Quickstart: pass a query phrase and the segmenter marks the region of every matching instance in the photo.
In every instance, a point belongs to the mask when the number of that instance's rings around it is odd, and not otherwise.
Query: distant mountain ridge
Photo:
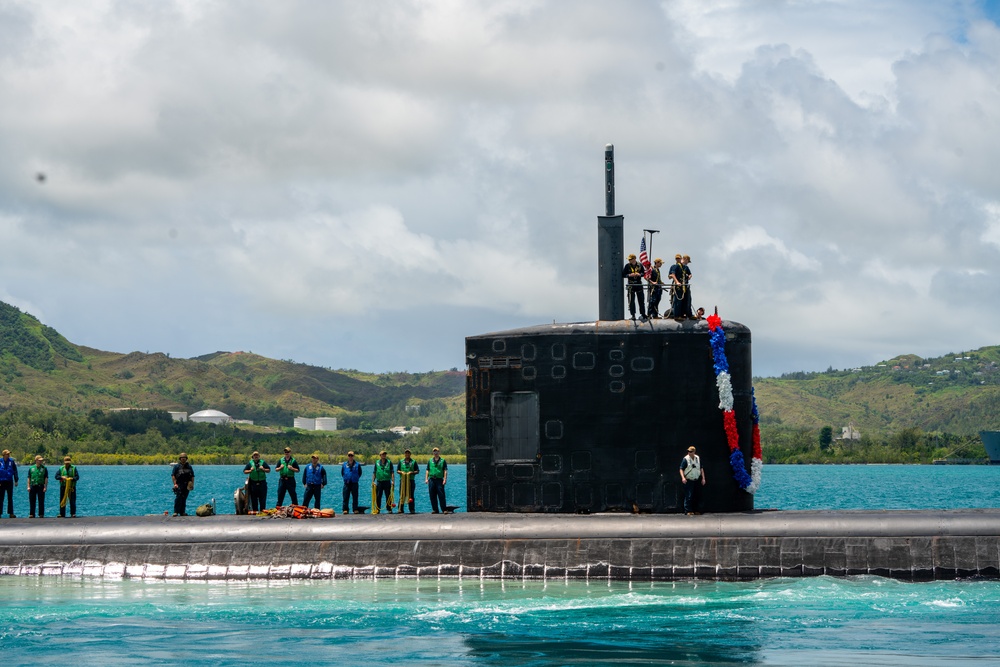
[[[464,372],[448,371],[426,373],[372,374],[336,371],[287,361],[274,360],[250,353],[220,351],[190,359],[175,359],[161,353],[115,353],[74,345],[56,331],[11,305],[0,302],[0,408],[58,409],[75,412],[126,407],[151,408],[192,412],[207,408],[221,409],[234,417],[252,419],[260,423],[290,426],[293,416],[336,416],[349,419],[353,415],[388,409],[411,402],[454,397],[464,393]]]

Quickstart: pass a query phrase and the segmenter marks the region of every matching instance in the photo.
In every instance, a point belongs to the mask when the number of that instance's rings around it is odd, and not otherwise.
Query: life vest
[[[61,478],[61,483],[65,484],[67,482],[74,482],[77,476],[77,474],[75,466],[71,465],[67,468],[64,464],[59,470],[59,474]]]
[[[265,463],[262,459],[259,463],[259,466],[254,466],[253,460],[251,460],[248,465],[250,466],[249,479],[251,481],[257,482],[266,480],[266,473],[264,467]]]
[[[5,460],[0,457],[0,482],[6,482],[15,480],[17,470],[16,463],[13,458]]]
[[[393,467],[391,461],[387,460],[384,464],[380,460],[375,462],[375,477],[378,482],[392,481],[393,471]]]
[[[436,463],[432,457],[428,462],[428,475],[430,478],[443,479],[445,470],[447,465],[445,460],[442,458]]]
[[[190,464],[184,463],[186,464],[178,464],[178,467],[174,476],[177,482],[178,486],[183,488],[186,487],[189,481],[193,480],[194,476],[193,469]]]
[[[287,460],[283,458],[279,460],[279,465],[283,466],[279,472],[279,476],[282,478],[294,478],[296,472],[291,468],[298,468],[297,462],[293,456]]]
[[[43,486],[48,475],[46,466],[33,465],[29,470],[29,479],[32,486]]]
[[[397,470],[402,473],[407,472],[413,472],[417,470],[417,465],[416,461],[412,459],[408,462],[404,459],[401,459],[397,466]]]
[[[322,464],[314,466],[311,463],[306,466],[303,476],[304,483],[308,485],[321,485],[324,481],[324,470]]]
[[[361,475],[362,467],[360,463],[356,462],[355,461],[353,467],[346,462],[342,463],[342,476],[345,482],[351,483],[355,483],[359,481]]]
[[[685,456],[684,460],[685,460],[687,464],[684,470],[684,477],[690,481],[697,480],[701,477],[701,473],[700,456],[699,458],[696,454],[693,459],[689,456]]]

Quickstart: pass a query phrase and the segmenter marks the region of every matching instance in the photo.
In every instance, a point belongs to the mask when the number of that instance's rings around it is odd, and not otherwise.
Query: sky
[[[43,3],[7,0],[0,6],[0,299],[31,313],[78,345],[119,352],[164,352],[178,358],[236,349],[332,368],[418,372],[464,366],[464,337],[536,324],[597,319],[597,216],[604,214],[604,145],[615,145],[617,211],[624,216],[626,252],[637,252],[643,228],[656,228],[652,256],[691,255],[693,302],[752,329],[754,375],[867,365],[905,353],[936,357],[1000,342],[1000,2],[967,0],[675,0],[670,2],[562,0],[325,2],[97,1]]]

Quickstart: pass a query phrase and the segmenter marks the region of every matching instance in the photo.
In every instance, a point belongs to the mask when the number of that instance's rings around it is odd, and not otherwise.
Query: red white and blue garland
[[[723,412],[725,432],[730,450],[730,462],[734,478],[741,489],[754,494],[761,484],[763,462],[760,442],[759,417],[753,387],[751,391],[752,407],[751,411],[753,426],[752,431],[753,453],[751,472],[747,473],[743,454],[739,447],[739,436],[733,407],[734,403],[731,380],[725,349],[725,333],[722,327],[722,321],[716,312],[707,318],[710,334],[710,342],[720,402],[719,407]]]

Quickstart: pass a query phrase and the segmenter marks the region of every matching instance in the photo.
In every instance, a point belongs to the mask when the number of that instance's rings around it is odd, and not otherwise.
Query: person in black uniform
[[[692,274],[689,265],[691,261],[690,256],[685,254],[682,258],[682,263],[684,275],[684,290],[683,313],[685,318],[693,319],[691,291],[690,285]]]
[[[690,299],[686,297],[688,288],[686,280],[689,274],[686,271],[686,267],[683,262],[683,258],[679,253],[675,257],[675,264],[671,266],[669,273],[669,277],[671,281],[671,296],[672,300],[671,309],[671,317],[676,320],[679,321],[691,316],[690,309]],[[685,303],[687,308],[685,312]]]
[[[173,516],[187,516],[186,511],[186,501],[189,493],[193,488],[194,476],[193,469],[189,463],[186,453],[183,452],[178,455],[178,463],[173,467],[171,476],[173,484],[173,491],[175,495],[174,508]]]
[[[627,279],[627,287],[629,302],[629,310],[631,315],[631,319],[635,320],[636,299],[638,299],[638,306],[642,319],[646,319],[645,302],[642,283],[644,272],[643,266],[638,263],[634,254],[628,255],[628,262],[623,268],[622,273],[622,277]]]
[[[275,467],[279,475],[276,506],[283,506],[284,499],[287,492],[290,495],[291,505],[298,505],[298,501],[295,474],[301,471],[296,460],[292,455],[290,447],[284,447],[284,457],[280,459]]]
[[[664,282],[662,281],[661,268],[663,263],[662,259],[656,258],[648,280],[650,292],[649,293],[649,302],[647,310],[650,319],[660,319],[659,309],[659,305],[662,295]]]

